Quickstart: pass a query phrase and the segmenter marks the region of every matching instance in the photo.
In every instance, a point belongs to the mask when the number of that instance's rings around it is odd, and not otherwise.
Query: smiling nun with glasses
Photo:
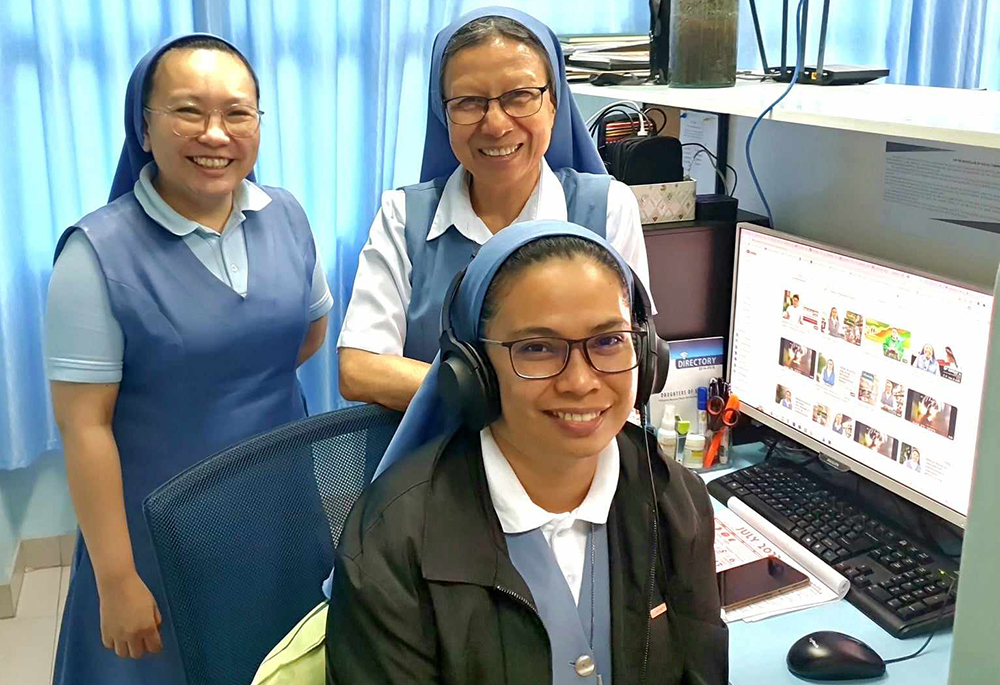
[[[637,201],[628,187],[608,176],[569,90],[559,42],[550,29],[528,15],[508,8],[488,7],[468,13],[436,35],[432,56],[427,124],[420,184],[386,192],[361,254],[354,289],[338,343],[341,392],[345,398],[405,409],[425,376],[438,347],[438,323],[445,290],[451,278],[468,263],[481,246],[506,227],[530,219],[570,220],[609,240],[648,286],[648,270]]]
[[[61,433],[71,494],[81,527],[58,645],[54,678],[56,685],[86,683],[171,684],[185,681],[162,600],[152,549],[141,511],[143,499],[158,486],[201,459],[250,436],[307,415],[295,369],[322,346],[332,300],[305,213],[288,191],[252,183],[260,136],[259,83],[244,55],[214,35],[194,34],[165,42],[140,60],[128,84],[125,106],[125,142],[108,203],[67,229],[58,244],[47,304],[45,355],[56,420]]]
[[[326,642],[327,684],[551,685],[724,685],[728,680],[728,631],[722,622],[715,571],[713,511],[704,482],[676,462],[657,458],[655,439],[626,420],[632,408],[645,403],[664,377],[656,372],[664,357],[651,351],[648,299],[621,255],[592,231],[566,222],[534,221],[511,226],[485,245],[446,294],[439,355],[409,407],[373,481],[352,508],[340,537],[330,582]]]

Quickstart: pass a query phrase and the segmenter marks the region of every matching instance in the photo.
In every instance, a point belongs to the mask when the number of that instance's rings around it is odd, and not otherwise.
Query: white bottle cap
[[[675,406],[672,404],[664,405],[664,412],[661,420],[660,429],[663,430],[674,430],[675,426]]]
[[[704,435],[698,434],[692,434],[687,437],[686,448],[692,451],[699,451],[704,450],[706,443],[706,439]]]

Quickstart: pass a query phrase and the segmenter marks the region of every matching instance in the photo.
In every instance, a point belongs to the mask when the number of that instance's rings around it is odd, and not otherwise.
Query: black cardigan
[[[487,485],[478,435],[462,430],[454,438],[435,442],[388,470],[369,487],[351,510],[338,545],[326,637],[327,682],[331,684],[424,684],[520,685],[552,683],[549,636],[535,610],[530,591],[511,563]],[[656,456],[656,443],[647,435],[659,501],[660,520],[655,525],[642,431],[628,423],[618,437],[621,462],[619,481],[608,519],[612,624],[612,679],[615,685],[650,684],[725,685],[728,681],[728,632],[721,620],[715,576],[713,511],[703,481],[677,463],[666,464]],[[650,610],[665,602],[668,611],[650,620]],[[655,554],[655,584],[650,574]]]

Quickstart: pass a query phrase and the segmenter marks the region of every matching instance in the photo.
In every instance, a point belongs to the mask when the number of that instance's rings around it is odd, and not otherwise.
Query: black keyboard
[[[839,572],[851,582],[847,600],[894,637],[918,635],[953,622],[958,564],[917,544],[890,523],[872,516],[847,492],[834,489],[801,469],[765,463],[739,470],[711,481],[708,486],[710,494],[725,505],[732,496],[738,498]]]

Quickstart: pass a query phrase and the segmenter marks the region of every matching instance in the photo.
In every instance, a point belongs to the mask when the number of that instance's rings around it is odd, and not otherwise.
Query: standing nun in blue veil
[[[648,285],[648,269],[637,201],[628,187],[608,176],[570,91],[559,41],[549,28],[529,15],[508,8],[488,7],[469,12],[441,31],[434,42],[430,72],[426,133],[420,184],[385,192],[360,258],[353,292],[338,343],[341,393],[346,399],[377,403],[403,411],[422,381],[437,350],[438,320],[446,286],[485,242],[510,225],[529,220],[570,220],[607,239]]]
[[[125,105],[125,141],[108,204],[68,227],[57,246],[46,314],[46,369],[65,454],[69,483],[80,526],[55,663],[56,685],[173,685],[184,680],[141,507],[150,492],[191,465],[243,439],[307,415],[295,369],[322,346],[331,299],[307,218],[289,192],[252,183],[260,136],[259,86],[249,62],[233,45],[209,34],[193,34],[165,41],[139,61],[129,81]]]
[[[646,295],[622,256],[593,231],[567,222],[537,221],[514,225],[483,246],[449,294],[442,320],[441,350],[406,413],[376,477],[349,513],[337,547],[326,620],[327,685],[468,685],[636,685],[640,683],[722,685],[728,682],[728,632],[721,620],[715,573],[713,510],[703,481],[674,460],[658,458],[653,436],[626,421],[632,408],[644,404],[663,381],[656,368],[663,357],[646,346],[655,336]]]

